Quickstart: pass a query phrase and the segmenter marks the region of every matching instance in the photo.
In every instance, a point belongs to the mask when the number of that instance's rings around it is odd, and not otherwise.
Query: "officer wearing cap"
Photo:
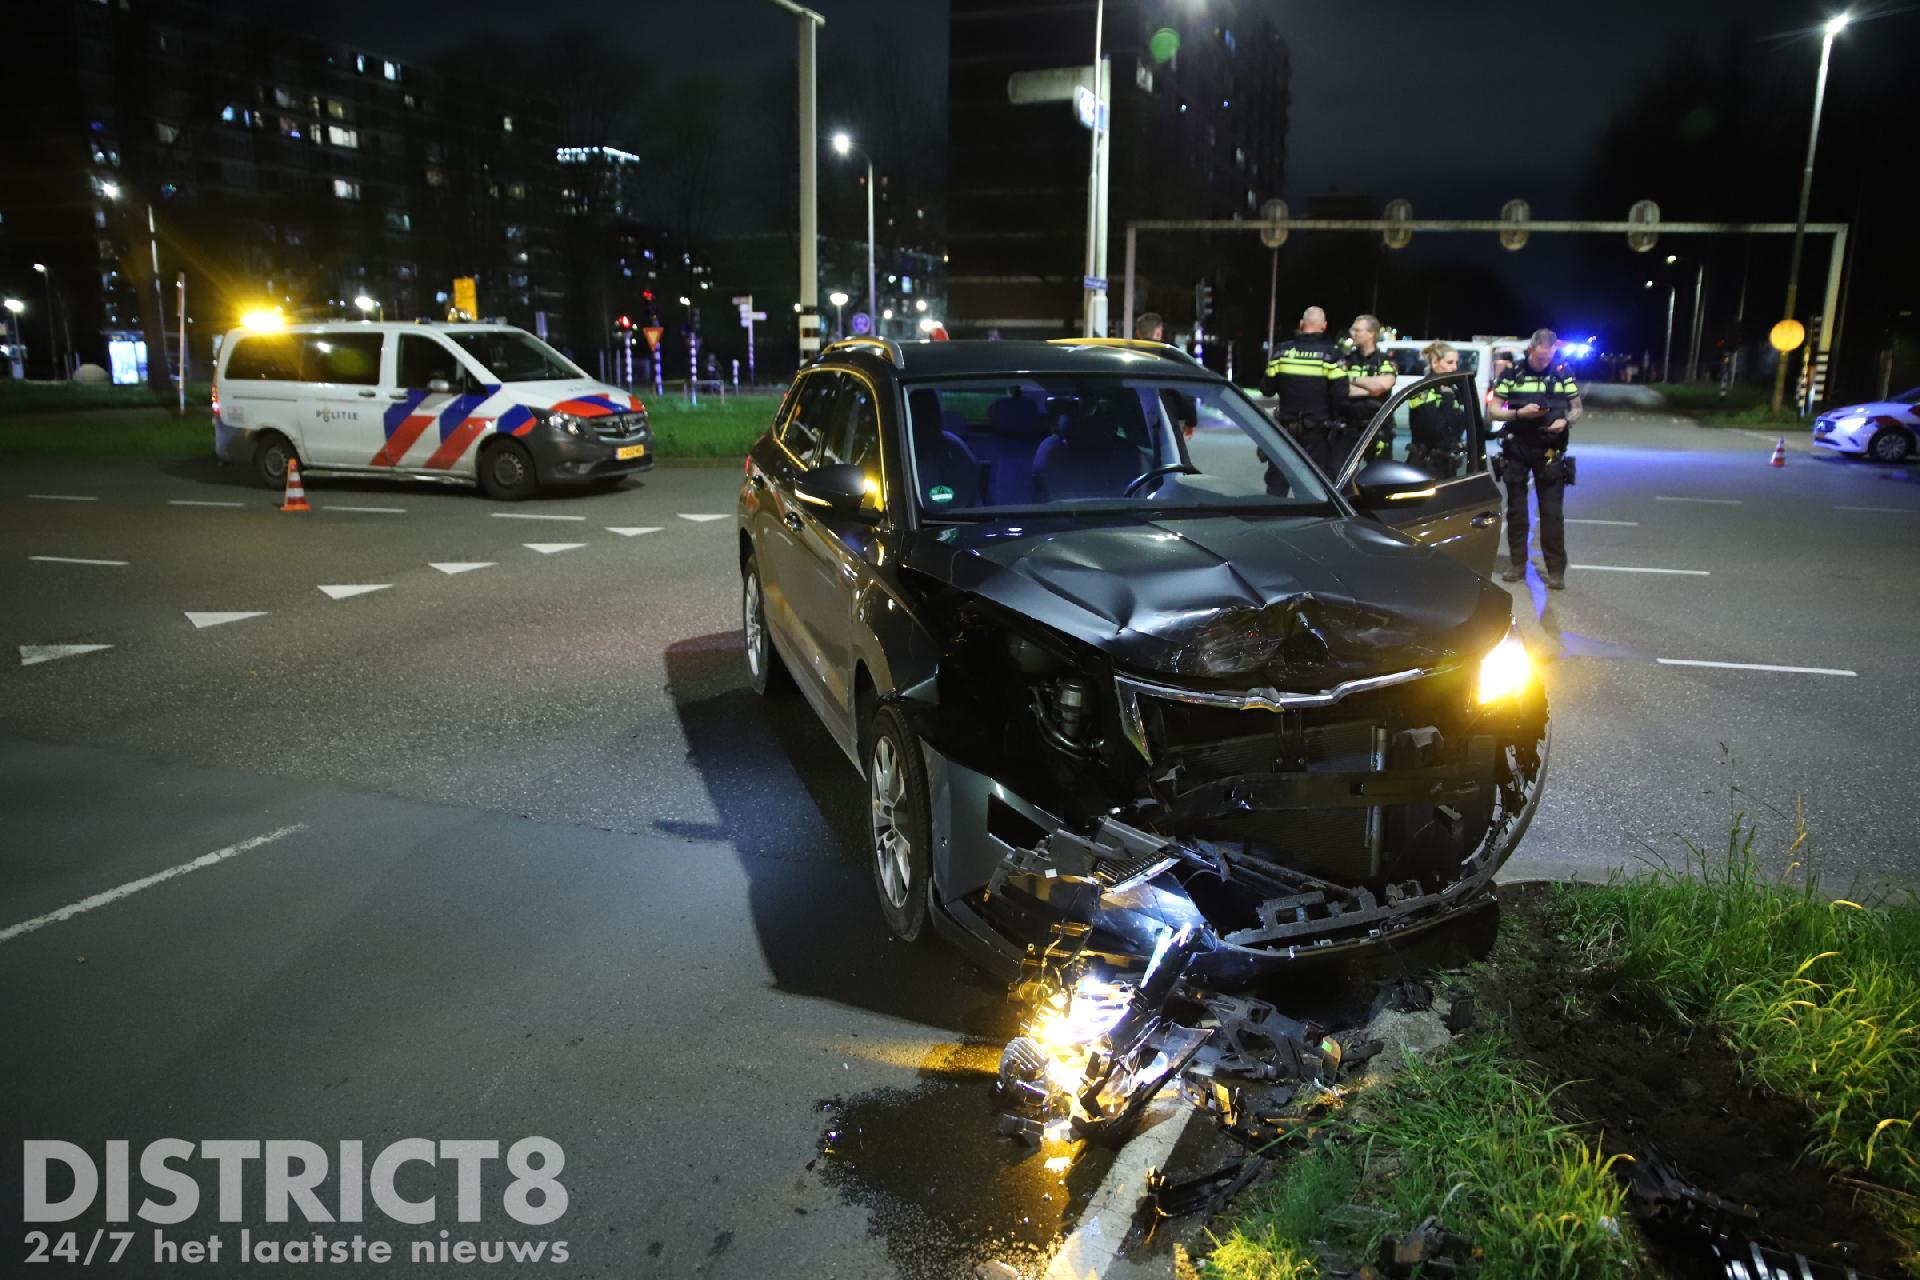
[[[1524,579],[1529,531],[1527,495],[1529,482],[1537,487],[1541,542],[1548,588],[1563,589],[1567,558],[1564,534],[1564,489],[1573,479],[1572,459],[1567,456],[1570,427],[1583,413],[1577,384],[1565,365],[1556,361],[1557,335],[1544,327],[1533,334],[1525,356],[1501,374],[1492,385],[1491,418],[1506,424],[1501,433],[1510,565],[1501,575],[1506,582]]]
[[[1341,459],[1333,453],[1334,438],[1340,415],[1340,396],[1344,393],[1345,375],[1336,347],[1326,338],[1327,318],[1321,307],[1310,306],[1303,313],[1296,334],[1274,347],[1262,383],[1262,392],[1278,399],[1275,417],[1320,468],[1330,473]]]
[[[1338,453],[1341,460],[1349,453],[1377,412],[1386,403],[1394,388],[1396,372],[1389,355],[1378,346],[1382,323],[1372,315],[1362,314],[1355,317],[1348,332],[1354,347],[1346,356],[1344,366],[1347,394],[1344,409],[1346,428]],[[1391,424],[1386,424],[1373,445],[1374,456],[1390,456],[1393,436]]]

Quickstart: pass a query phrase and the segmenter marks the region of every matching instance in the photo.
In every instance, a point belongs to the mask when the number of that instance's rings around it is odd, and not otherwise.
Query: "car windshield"
[[[924,519],[969,519],[983,513],[1041,508],[1302,508],[1331,502],[1326,484],[1266,416],[1230,386],[1215,382],[1095,376],[1012,376],[911,384],[906,394],[917,499]]]
[[[495,380],[501,383],[581,379],[588,375],[547,344],[524,332],[507,330],[467,331],[451,330],[445,334],[482,365]]]
[[[1920,387],[1914,387],[1891,397],[1894,402],[1909,404],[1920,403]]]

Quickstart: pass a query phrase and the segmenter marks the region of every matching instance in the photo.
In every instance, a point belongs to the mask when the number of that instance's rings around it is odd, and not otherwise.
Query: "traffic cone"
[[[1773,467],[1779,468],[1786,466],[1785,453],[1785,445],[1784,436],[1778,439],[1770,464]]]
[[[282,508],[278,509],[283,512],[304,512],[312,509],[306,499],[299,469],[297,458],[288,456],[286,487]]]

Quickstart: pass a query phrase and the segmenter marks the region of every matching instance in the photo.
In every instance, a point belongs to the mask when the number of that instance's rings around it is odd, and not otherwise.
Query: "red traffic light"
[[[654,301],[654,294],[652,290],[643,290],[643,299],[649,302]]]
[[[617,326],[623,329],[632,329],[632,322],[630,317],[626,315],[622,315],[618,317]]]

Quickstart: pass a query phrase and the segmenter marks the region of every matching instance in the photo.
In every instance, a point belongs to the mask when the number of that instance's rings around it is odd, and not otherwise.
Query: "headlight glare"
[[[1476,701],[1483,706],[1521,693],[1532,683],[1534,663],[1516,632],[1511,631],[1481,660],[1476,691]]]
[[[570,413],[554,411],[537,411],[537,415],[545,425],[575,436],[581,436],[585,434],[584,422],[577,416]]]

